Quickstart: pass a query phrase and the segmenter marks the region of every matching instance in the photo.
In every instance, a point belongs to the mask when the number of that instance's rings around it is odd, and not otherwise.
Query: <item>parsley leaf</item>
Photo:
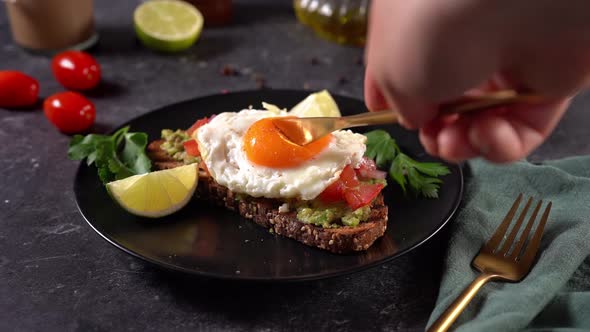
[[[395,141],[386,131],[382,130],[375,130],[365,134],[367,138],[367,149],[365,155],[369,158],[375,160],[378,167],[384,167],[392,161],[394,160],[396,153],[400,152],[398,147]]]
[[[151,162],[145,151],[148,138],[146,133],[128,133],[129,127],[125,127],[120,129],[112,135],[105,135],[91,134],[84,136],[76,135],[72,138],[68,152],[69,158],[73,160],[82,160],[85,158],[88,165],[94,164],[97,168],[99,177],[103,183],[121,179],[137,174],[148,173],[151,168]]]
[[[437,198],[439,187],[442,181],[439,177],[449,174],[450,170],[444,164],[433,162],[419,162],[411,158],[407,154],[403,153],[393,138],[385,130],[375,130],[364,134],[367,138],[367,148],[365,156],[375,160],[377,166],[381,168],[389,166],[389,175],[402,189],[406,194],[408,186],[415,194],[430,198]]]
[[[140,174],[149,172],[151,167],[151,163],[145,152],[148,141],[147,135],[144,133],[126,133],[124,137],[125,144],[121,154],[121,158],[124,164],[129,166],[135,174]]]

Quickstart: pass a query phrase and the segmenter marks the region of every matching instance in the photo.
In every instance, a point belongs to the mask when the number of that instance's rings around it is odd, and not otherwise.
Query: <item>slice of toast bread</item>
[[[294,239],[307,245],[323,249],[340,254],[366,250],[380,237],[384,234],[387,226],[388,208],[384,203],[382,194],[378,195],[372,203],[370,217],[355,227],[345,226],[334,228],[325,228],[297,220],[296,211],[292,210],[288,212],[279,212],[279,207],[284,203],[278,199],[258,198],[240,195],[239,200],[237,195],[226,188],[218,184],[204,171],[200,169],[199,180],[196,193],[198,198],[237,212],[243,217],[251,220],[260,225],[273,231],[274,233]],[[148,146],[147,152],[154,165],[155,169],[170,169],[184,164],[173,159],[164,151],[160,147],[163,141],[159,140],[151,142]]]

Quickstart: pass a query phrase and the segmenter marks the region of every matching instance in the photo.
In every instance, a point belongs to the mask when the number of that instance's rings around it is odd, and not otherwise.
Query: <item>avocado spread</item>
[[[191,164],[200,161],[200,158],[187,155],[184,149],[183,143],[191,139],[185,131],[178,129],[175,131],[168,129],[163,129],[161,132],[161,138],[165,141],[160,145],[161,149],[167,153],[172,158],[185,164]]]
[[[312,224],[326,228],[333,228],[341,226],[337,221],[341,221],[344,226],[357,226],[360,222],[365,221],[370,217],[370,206],[368,205],[353,211],[346,207],[335,206],[329,207],[318,207],[302,206],[297,208],[297,218],[303,222]]]

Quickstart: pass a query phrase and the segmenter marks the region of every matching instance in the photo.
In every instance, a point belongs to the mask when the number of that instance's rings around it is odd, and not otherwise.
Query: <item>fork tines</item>
[[[484,246],[483,250],[496,255],[501,255],[510,260],[528,262],[532,262],[540,244],[544,228],[551,210],[552,202],[548,203],[538,224],[531,238],[527,241],[543,202],[542,199],[538,201],[524,229],[516,242],[514,241],[533,201],[533,197],[529,197],[516,222],[507,237],[506,234],[522,200],[524,194],[520,193],[502,222],[488,242]]]

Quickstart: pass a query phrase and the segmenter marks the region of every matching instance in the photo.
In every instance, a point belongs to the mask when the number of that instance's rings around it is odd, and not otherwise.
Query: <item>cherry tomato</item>
[[[83,132],[92,126],[94,122],[96,114],[95,107],[90,101],[83,96],[77,93],[68,91],[55,94],[45,99],[44,104],[44,112],[49,121],[61,131],[68,134],[78,133]]]
[[[187,154],[194,157],[200,156],[200,152],[198,146],[198,145],[195,139],[191,139],[183,143],[184,148]]]
[[[19,71],[0,71],[0,107],[13,108],[18,108],[32,106],[37,102],[39,90],[39,84],[37,80]]]
[[[187,130],[187,134],[190,136],[192,136],[195,130],[202,126],[206,124],[212,119],[214,118],[214,114],[211,118],[206,117],[198,120]]]
[[[54,75],[58,82],[68,89],[79,90],[86,90],[91,89],[97,86],[101,77],[101,71],[98,62],[90,55],[84,52],[78,51],[65,51],[54,56],[51,66]]]

